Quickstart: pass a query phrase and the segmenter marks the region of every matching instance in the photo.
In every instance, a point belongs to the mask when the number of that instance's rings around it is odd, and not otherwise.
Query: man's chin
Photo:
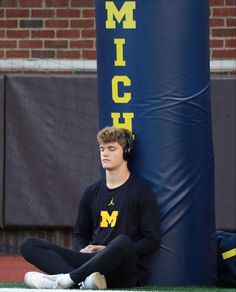
[[[113,169],[113,167],[105,165],[103,165],[103,169],[107,171],[112,171]]]

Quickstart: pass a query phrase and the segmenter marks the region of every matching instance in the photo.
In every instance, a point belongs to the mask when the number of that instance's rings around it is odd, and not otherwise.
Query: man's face
[[[123,157],[123,147],[116,142],[108,142],[110,143],[105,143],[100,145],[100,155],[102,166],[105,170],[117,170],[125,161]]]

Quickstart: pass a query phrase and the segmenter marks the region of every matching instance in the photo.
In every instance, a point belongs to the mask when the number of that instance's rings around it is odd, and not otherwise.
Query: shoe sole
[[[104,276],[105,275],[102,275],[98,272],[96,272],[91,275],[91,279],[94,285],[93,284],[93,289],[106,289],[107,287],[106,280]]]
[[[36,288],[34,284],[33,286],[33,284],[30,279],[31,279],[32,273],[33,272],[27,272],[24,276],[24,283],[25,283],[27,287],[32,288]]]

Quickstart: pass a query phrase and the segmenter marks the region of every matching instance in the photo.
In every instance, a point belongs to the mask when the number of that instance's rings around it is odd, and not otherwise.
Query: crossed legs
[[[137,285],[137,257],[132,243],[128,237],[124,235],[120,235],[109,243],[106,248],[99,252],[90,254],[88,253],[83,253],[64,248],[63,248],[48,241],[36,238],[30,238],[23,241],[20,247],[20,250],[23,257],[29,262],[46,273],[52,275],[61,273],[65,274],[69,273],[72,280],[77,284],[85,280],[86,277],[95,272],[99,272],[105,275],[109,287],[113,288],[132,287]]]

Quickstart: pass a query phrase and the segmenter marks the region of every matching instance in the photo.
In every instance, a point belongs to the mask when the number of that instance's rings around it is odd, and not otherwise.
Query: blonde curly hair
[[[109,127],[106,127],[99,131],[97,135],[97,140],[99,144],[103,144],[112,142],[116,142],[121,146],[124,148],[127,144],[127,138],[131,140],[132,142],[132,134],[129,130],[122,128],[117,128],[113,126]]]

